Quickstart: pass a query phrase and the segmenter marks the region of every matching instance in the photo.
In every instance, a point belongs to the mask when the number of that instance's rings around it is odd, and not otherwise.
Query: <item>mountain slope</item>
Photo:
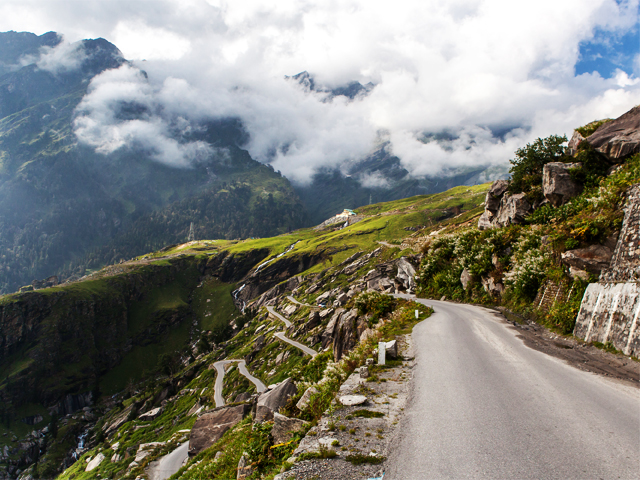
[[[120,67],[126,63],[118,49],[104,39],[81,41],[62,53],[62,64],[52,64],[45,49],[38,58],[37,46],[56,44],[57,34],[46,34],[44,38],[9,32],[0,36],[0,50],[9,45],[6,62],[12,67],[0,79],[0,253],[0,292],[12,291],[37,279],[55,274],[82,276],[88,270],[187,239],[193,221],[196,238],[229,238],[271,235],[301,226],[305,219],[303,209],[287,180],[253,159],[237,145],[242,142],[243,128],[233,119],[203,122],[198,130],[178,137],[179,142],[201,141],[214,147],[211,154],[190,168],[175,168],[153,161],[153,153],[141,147],[122,148],[106,156],[79,144],[73,130],[75,110],[87,92],[91,79],[103,71]],[[123,111],[132,118],[145,114],[135,105],[121,105]],[[20,58],[33,62],[23,66],[19,62]]]

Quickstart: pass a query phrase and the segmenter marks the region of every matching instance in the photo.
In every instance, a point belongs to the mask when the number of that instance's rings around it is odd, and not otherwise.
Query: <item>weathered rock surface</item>
[[[87,465],[85,471],[88,472],[93,470],[99,466],[105,458],[105,457],[102,453],[98,453]]]
[[[251,462],[247,454],[245,452],[241,457],[238,464],[236,480],[243,480],[251,476],[253,470]]]
[[[573,332],[575,336],[589,342],[597,341],[603,343],[611,342],[615,348],[627,355],[640,356],[640,325],[638,325],[638,313],[640,306],[640,286],[636,283],[611,283],[605,284],[593,283],[588,285],[576,320],[576,324]]]
[[[473,280],[473,276],[467,268],[464,268],[462,272],[460,277],[460,281],[462,285],[464,290],[467,290],[468,288],[471,284]]]
[[[385,352],[386,358],[392,359],[396,359],[398,355],[398,350],[397,341],[395,340],[391,340],[393,341],[386,342],[385,346],[386,354]]]
[[[524,222],[525,217],[532,209],[524,193],[511,195],[505,194],[502,198],[500,207],[492,221],[492,225],[503,227],[512,224],[519,224]]]
[[[585,138],[576,130],[574,130],[573,134],[568,144],[568,152],[570,155],[574,155],[578,151],[578,147],[583,140],[584,142]]]
[[[640,152],[640,105],[633,108],[629,111],[618,118],[602,125],[591,135],[586,140],[597,150],[613,159],[620,159],[636,153]]]
[[[511,195],[507,193],[508,182],[504,180],[497,180],[493,184],[486,197],[485,202],[485,210],[479,219],[478,224],[478,228],[482,230],[514,224],[523,223],[525,216],[531,211],[531,207],[524,194],[519,194]]]
[[[298,402],[297,401],[296,407],[301,411],[306,409],[309,404],[311,397],[319,392],[315,386],[310,386],[304,393]]]
[[[261,422],[273,420],[274,413],[279,411],[279,409],[285,406],[289,399],[289,398],[297,394],[297,387],[290,378],[288,378],[279,384],[273,389],[259,396],[256,407],[255,422]]]
[[[482,284],[485,290],[488,293],[493,296],[501,296],[504,291],[504,286],[501,282],[497,282],[493,277],[489,276],[481,279]]]
[[[221,438],[225,432],[244,419],[250,412],[251,406],[246,404],[229,407],[222,407],[213,411],[205,413],[197,419],[191,431],[189,443],[189,456],[194,456],[210,446]]]
[[[163,410],[163,408],[162,407],[158,407],[148,411],[148,412],[141,414],[138,418],[143,421],[149,421],[153,420],[158,417],[159,417]]]
[[[342,405],[346,406],[350,406],[361,405],[367,402],[367,397],[362,395],[346,395],[339,397],[339,401]]]
[[[298,431],[310,423],[300,419],[287,417],[276,412],[274,415],[274,424],[271,433],[274,443],[277,444],[288,442],[292,437],[292,433]]]
[[[571,178],[570,170],[582,167],[582,163],[572,163],[552,162],[544,165],[542,183],[544,197],[555,207],[561,206],[569,200],[582,192],[582,186]]]
[[[576,249],[567,251],[562,254],[562,262],[571,267],[589,272],[598,274],[610,264],[613,253],[610,248],[603,245],[593,245],[586,248]]]
[[[339,319],[335,325],[332,336],[333,340],[333,351],[335,361],[339,361],[343,355],[352,349],[356,345],[357,341],[356,328],[355,328],[358,312],[356,309],[352,309],[341,314]]]

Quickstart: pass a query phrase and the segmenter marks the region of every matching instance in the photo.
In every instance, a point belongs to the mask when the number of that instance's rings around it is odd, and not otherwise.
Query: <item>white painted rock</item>
[[[339,400],[342,405],[347,406],[351,406],[364,404],[367,400],[366,396],[360,395],[348,395],[340,397],[339,396]]]
[[[101,453],[100,453],[94,457],[88,464],[85,470],[87,472],[91,471],[99,466],[101,462],[105,459],[105,456]]]

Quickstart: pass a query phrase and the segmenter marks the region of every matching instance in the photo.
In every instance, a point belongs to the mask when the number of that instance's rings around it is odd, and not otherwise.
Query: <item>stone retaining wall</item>
[[[640,328],[638,328],[638,317],[640,313],[640,234],[640,185],[635,185],[629,189],[623,225],[609,268],[603,271],[598,283],[590,284],[585,292],[574,330],[574,335],[588,342],[598,341],[604,343],[611,342],[615,348],[628,355],[640,356]]]
[[[640,329],[638,325],[638,317],[640,313],[640,286],[635,283],[613,283],[605,284],[595,283],[589,285],[584,295],[574,331],[574,335],[588,342],[598,341],[604,343],[611,342],[615,348],[628,355],[640,356]]]
[[[540,289],[534,301],[534,304],[537,309],[548,312],[553,305],[557,302],[566,302],[571,294],[572,289],[567,293],[566,289],[564,285],[557,285],[555,282],[547,281]]]

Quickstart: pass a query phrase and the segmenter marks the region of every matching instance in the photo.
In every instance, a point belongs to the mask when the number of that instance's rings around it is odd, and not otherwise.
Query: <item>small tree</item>
[[[543,168],[545,164],[552,162],[563,162],[571,159],[564,144],[567,140],[566,136],[553,135],[546,138],[540,138],[522,148],[518,149],[515,153],[515,158],[509,161],[512,166],[510,170],[511,178],[509,189],[511,193],[526,193],[535,192],[541,189]]]

